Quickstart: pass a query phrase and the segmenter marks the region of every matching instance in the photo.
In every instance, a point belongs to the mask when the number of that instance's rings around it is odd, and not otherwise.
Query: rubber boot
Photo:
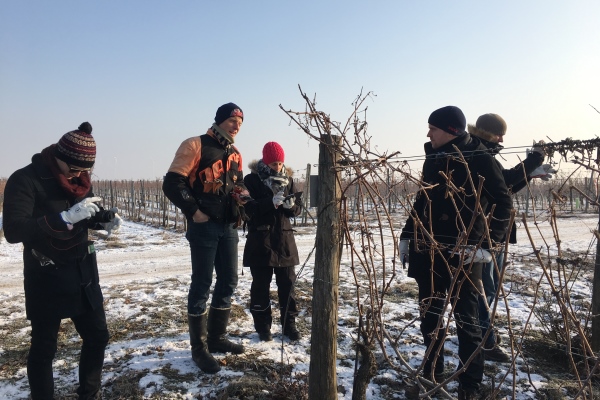
[[[205,373],[216,373],[221,369],[218,363],[210,353],[207,347],[207,321],[208,313],[206,312],[199,316],[188,316],[188,322],[190,338],[190,342],[192,350],[192,358],[196,365]]]
[[[288,337],[291,341],[295,341],[300,340],[301,336],[296,326],[295,321],[295,316],[289,315],[285,318],[281,318],[282,331],[284,335]]]
[[[226,330],[228,323],[231,309],[219,309],[211,307],[208,318],[208,336],[207,341],[208,345],[208,349],[211,353],[220,352],[227,353],[225,352],[230,352],[234,354],[241,354],[245,351],[242,345],[233,343],[226,338]]]
[[[262,341],[272,341],[271,327],[272,323],[271,307],[270,306],[265,310],[250,310],[253,317],[255,330],[259,335],[259,339]]]

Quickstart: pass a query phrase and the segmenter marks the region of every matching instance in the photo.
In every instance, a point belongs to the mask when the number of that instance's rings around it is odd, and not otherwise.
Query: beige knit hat
[[[480,115],[475,126],[468,124],[468,130],[471,135],[476,136],[488,141],[494,142],[498,142],[498,137],[506,135],[507,125],[501,116],[491,113]]]

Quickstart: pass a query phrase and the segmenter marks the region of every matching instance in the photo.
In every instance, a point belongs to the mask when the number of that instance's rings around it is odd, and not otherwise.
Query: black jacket
[[[544,160],[544,156],[537,152],[530,152],[525,159],[514,167],[506,170],[495,157],[502,147],[497,144],[481,138],[479,138],[484,146],[485,146],[489,149],[502,173],[506,185],[511,195],[517,193],[525,187],[532,178],[530,176],[533,171],[540,166],[541,166]],[[510,230],[509,243],[517,243],[516,236],[516,226],[514,223]]]
[[[233,144],[225,147],[216,140],[210,130],[206,134],[190,138],[182,142],[164,179],[162,188],[167,198],[185,214],[188,219],[192,218],[195,212],[199,209],[215,221],[225,223],[234,223],[239,221],[240,216],[237,202],[232,198],[231,193],[237,185],[243,189],[243,175],[241,165],[241,155]],[[210,177],[205,172],[209,171]]]
[[[24,281],[27,317],[32,320],[48,317],[68,318],[82,313],[85,309],[102,307],[103,299],[100,288],[94,243],[88,240],[88,228],[102,229],[101,225],[85,220],[78,222],[69,231],[59,214],[84,198],[70,199],[61,188],[48,167],[43,163],[40,153],[32,157],[32,164],[14,172],[8,179],[4,193],[3,226],[6,240],[10,243],[23,243]],[[31,250],[52,260],[54,264],[42,266]],[[94,196],[91,189],[85,197]]]
[[[299,258],[290,218],[299,215],[301,207],[295,204],[291,209],[286,209],[282,206],[275,208],[272,200],[274,195],[271,189],[263,183],[256,170],[256,161],[249,165],[252,172],[244,177],[244,182],[253,200],[245,204],[245,211],[248,218],[247,225],[248,232],[243,257],[243,266],[249,266],[290,267],[299,264]],[[287,168],[289,178],[289,183],[284,192],[285,195],[295,193],[293,181],[291,177],[291,169]]]
[[[438,242],[452,246],[456,244],[457,238],[473,224],[468,240],[469,244],[478,245],[485,236],[484,213],[493,203],[496,207],[490,224],[490,238],[495,242],[501,242],[505,235],[512,206],[512,202],[498,164],[479,140],[468,135],[463,135],[435,150],[428,141],[425,145],[426,159],[423,166],[422,177],[423,188],[419,191],[401,235],[401,239],[417,239],[425,244],[430,242],[428,235]],[[479,185],[479,176],[484,178],[481,203],[484,212],[474,212],[476,202],[475,193]],[[458,190],[450,190],[446,179],[441,173],[450,178],[452,183]],[[468,170],[453,146],[457,147],[467,162]],[[415,232],[416,218],[423,224]],[[488,249],[491,244],[484,240],[481,246]],[[417,268],[410,262],[410,268]],[[469,177],[473,182],[472,186]]]
[[[525,187],[532,178],[530,176],[535,169],[542,165],[544,158],[542,155],[536,152],[528,153],[528,155],[524,161],[509,169],[504,169],[498,160],[496,160],[501,170],[506,184],[511,195],[517,193]],[[513,244],[517,243],[516,234],[516,226],[513,222],[513,225],[510,229],[509,243]]]

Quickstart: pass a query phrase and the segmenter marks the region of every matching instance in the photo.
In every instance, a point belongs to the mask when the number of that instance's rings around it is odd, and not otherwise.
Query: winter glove
[[[288,198],[283,202],[283,207],[286,209],[291,209],[295,204],[295,196],[292,196]]]
[[[114,212],[114,217],[111,222],[100,223],[106,231],[107,232],[107,236],[110,236],[112,232],[115,232],[119,230],[123,222],[122,218],[118,215],[118,208],[115,207],[110,209],[111,212]]]
[[[60,213],[60,215],[64,222],[71,225],[76,223],[84,219],[89,218],[93,216],[99,211],[99,206],[93,203],[99,202],[103,199],[100,197],[90,197],[83,200],[67,210]]]
[[[533,147],[530,149],[526,150],[526,155],[528,155],[532,153],[537,153],[544,157],[545,155],[544,147],[543,146],[545,142],[542,140],[536,143],[534,140]]]
[[[463,264],[470,264],[471,262],[478,263],[488,263],[492,261],[492,256],[490,252],[486,250],[481,248],[477,249],[473,246],[464,246],[464,257]],[[451,252],[454,255],[460,255],[462,251]]]
[[[239,205],[243,205],[247,202],[253,200],[249,194],[248,190],[240,186],[235,186],[233,191],[231,193],[232,196],[236,201]]]
[[[553,174],[557,172],[557,170],[553,168],[550,164],[544,164],[534,170],[530,175],[531,178],[539,178],[545,181],[547,181],[553,177],[552,173]]]
[[[409,245],[410,241],[407,239],[401,239],[399,243],[400,259],[404,269],[409,261]]]
[[[278,208],[278,206],[283,204],[285,199],[285,197],[283,191],[280,191],[274,195],[272,200],[275,208]]]

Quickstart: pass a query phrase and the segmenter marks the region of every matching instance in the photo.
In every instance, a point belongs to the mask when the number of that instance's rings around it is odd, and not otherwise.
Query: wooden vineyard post
[[[340,145],[341,141],[339,137],[328,135],[321,135],[322,142],[319,146],[318,189],[319,193],[314,274],[312,307],[313,313],[311,333],[311,357],[309,371],[309,400],[334,400],[338,398],[337,393],[336,361],[337,351],[337,322],[338,284],[340,261],[340,238],[341,234],[339,208],[341,193],[340,180],[334,168],[339,158],[339,154],[335,149]]]

